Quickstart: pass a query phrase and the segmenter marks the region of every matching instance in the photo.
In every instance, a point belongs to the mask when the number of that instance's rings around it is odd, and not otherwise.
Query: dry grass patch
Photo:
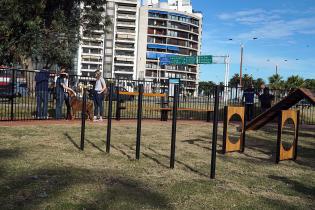
[[[301,129],[299,155],[297,162],[288,161],[282,162],[278,165],[274,164],[274,156],[276,141],[276,128],[272,125],[259,131],[249,132],[247,140],[248,146],[244,154],[234,153],[223,155],[218,153],[217,162],[217,180],[209,180],[211,148],[212,124],[199,122],[179,122],[178,127],[176,147],[176,161],[174,170],[169,169],[171,122],[144,121],[143,125],[140,162],[135,160],[135,140],[136,122],[113,123],[111,154],[105,153],[106,124],[88,124],[86,132],[85,152],[79,151],[80,137],[80,125],[53,125],[10,127],[1,127],[0,146],[0,202],[3,209],[189,209],[309,209],[314,208],[315,188],[315,156],[314,129]],[[222,126],[219,130],[218,150],[222,149]],[[236,127],[230,130],[236,135]]]

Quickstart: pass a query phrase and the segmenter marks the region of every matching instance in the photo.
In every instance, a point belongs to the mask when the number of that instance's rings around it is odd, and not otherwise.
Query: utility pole
[[[278,75],[278,65],[276,63],[276,75]]]
[[[241,50],[240,65],[240,87],[242,87],[242,72],[243,58],[243,44],[241,44]]]

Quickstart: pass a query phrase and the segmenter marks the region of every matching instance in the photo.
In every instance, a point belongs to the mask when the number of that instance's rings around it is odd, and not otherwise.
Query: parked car
[[[15,82],[13,92],[12,89],[12,83],[11,83],[4,85],[0,85],[0,98],[13,99],[11,98],[22,97],[28,96],[29,92],[29,90],[26,83],[16,83]]]

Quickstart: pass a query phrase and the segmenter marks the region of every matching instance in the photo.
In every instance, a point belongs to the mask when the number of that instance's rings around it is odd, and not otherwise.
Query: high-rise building
[[[138,16],[138,9],[139,5],[137,0],[108,0],[105,6],[104,18],[106,16],[110,18],[112,23],[111,25],[107,26],[105,32],[102,27],[102,23],[100,23],[100,30],[94,30],[87,34],[85,32],[82,26],[81,31],[82,40],[79,46],[78,53],[76,60],[77,65],[75,70],[77,74],[88,76],[97,69],[99,69],[103,72],[103,76],[109,78],[116,78],[133,79],[136,71],[137,40]]]
[[[137,42],[138,38],[138,9],[139,7],[138,0],[108,0],[106,7],[106,15],[111,18],[112,24],[110,27],[110,32],[105,34],[105,52],[104,57],[105,61],[104,66],[104,76],[110,78],[131,79],[135,79],[136,69]]]
[[[145,4],[141,8],[138,0],[107,0],[103,16],[111,18],[112,24],[106,28],[106,32],[104,32],[102,23],[100,23],[100,28],[86,33],[82,26],[81,30],[82,40],[79,47],[75,70],[77,74],[91,76],[96,69],[101,69],[105,78],[134,79],[143,79],[167,83],[168,78],[180,78],[186,92],[193,94],[197,92],[199,76],[199,65],[161,65],[160,58],[164,57],[177,55],[182,56],[195,56],[200,54],[201,45],[202,23],[202,14],[194,12],[190,0],[168,0],[167,2],[156,0],[144,0]]]
[[[195,56],[200,55],[201,49],[202,19],[202,14],[193,12],[191,3],[187,0],[170,0],[167,2],[159,2],[155,4],[146,4],[140,8],[139,17],[139,37],[138,48],[137,73],[136,78],[162,82],[166,83],[169,78],[180,78],[186,92],[192,94],[197,94],[199,75],[199,65],[161,65],[160,60],[163,57],[179,55],[177,56]]]
[[[84,76],[91,76],[94,71],[98,69],[103,71],[104,55],[104,26],[102,21],[97,28],[92,30],[89,28],[87,28],[87,25],[83,23],[83,25],[80,29],[80,35],[82,39],[79,44],[78,51],[76,58],[75,57],[74,73]],[[84,8],[82,3],[81,5],[82,13],[86,13],[91,12],[91,8],[87,7]],[[101,15],[105,18],[105,12]]]

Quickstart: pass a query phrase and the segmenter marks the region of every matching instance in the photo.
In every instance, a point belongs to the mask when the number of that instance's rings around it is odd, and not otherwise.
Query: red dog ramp
[[[315,91],[303,88],[300,88],[292,92],[287,96],[273,106],[269,109],[259,115],[251,121],[246,125],[246,130],[257,130],[265,125],[272,120],[278,115],[280,111],[289,109],[303,99],[308,99],[311,103],[315,105]]]

